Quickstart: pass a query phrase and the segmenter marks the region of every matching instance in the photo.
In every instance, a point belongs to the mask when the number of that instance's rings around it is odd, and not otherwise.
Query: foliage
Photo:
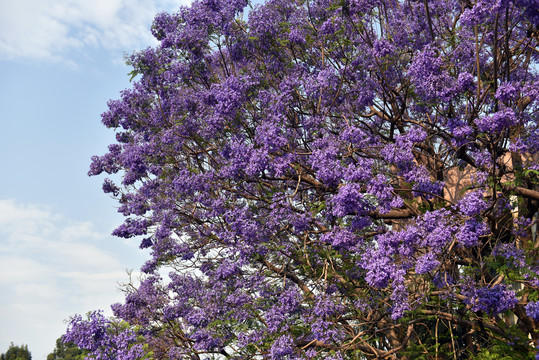
[[[158,14],[151,29],[160,44],[129,56],[134,83],[103,113],[103,123],[116,131],[117,142],[102,156],[93,157],[89,175],[121,174],[120,182],[105,178],[103,190],[118,199],[125,221],[112,234],[126,238],[142,235],[141,247],[152,250],[140,286],[126,288],[126,303],[113,305],[115,319],[106,319],[100,312],[74,317],[64,338],[87,350],[93,358],[212,359],[290,359],[503,358],[511,348],[513,358],[532,358],[539,335],[539,269],[536,224],[539,201],[539,128],[537,118],[539,106],[539,4],[533,0],[272,0],[251,7],[247,0],[197,0],[173,14]]]
[[[32,358],[31,353],[28,349],[27,345],[16,346],[12,343],[10,343],[10,345],[6,353],[0,354],[0,360],[31,360]]]
[[[61,338],[56,340],[56,346],[52,353],[47,356],[47,360],[84,360],[87,354],[87,352],[80,348],[72,342],[64,343]]]

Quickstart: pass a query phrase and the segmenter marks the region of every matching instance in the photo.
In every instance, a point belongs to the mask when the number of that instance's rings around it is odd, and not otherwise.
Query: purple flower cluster
[[[352,249],[357,246],[361,239],[352,231],[345,229],[334,229],[334,230],[323,235],[321,239],[322,240],[328,243],[330,243],[336,248]],[[367,224],[363,224],[366,226]]]
[[[438,100],[443,101],[447,101],[454,95],[456,86],[455,81],[444,68],[445,66],[441,57],[437,54],[436,50],[430,47],[426,47],[421,51],[416,54],[415,59],[409,68],[408,75],[411,81],[415,86],[415,90],[423,100],[429,102]]]
[[[271,307],[266,313],[266,322],[268,326],[268,331],[273,332],[280,332],[288,328],[290,325],[287,320],[291,316],[289,315],[298,312],[301,298],[299,293],[293,288],[289,288],[280,295],[278,302]]]
[[[517,249],[514,244],[498,244],[493,250],[491,254],[494,256],[500,256],[504,258],[511,266],[518,268],[524,268],[526,263],[525,258],[525,252],[521,249]]]
[[[371,204],[365,199],[361,192],[360,184],[345,184],[340,187],[337,194],[332,197],[329,203],[332,215],[340,218],[350,215],[366,215],[372,208]]]
[[[456,235],[456,238],[462,246],[469,247],[477,246],[480,242],[480,237],[487,235],[490,232],[486,225],[482,222],[480,222],[474,218],[475,219],[466,220],[463,226],[459,230]]]
[[[81,316],[77,315],[72,318],[66,333],[61,340],[66,343],[73,342],[80,348],[88,351],[92,358],[98,360],[106,360],[112,358],[126,360],[135,360],[139,359],[145,355],[142,344],[138,342],[136,333],[132,331],[129,327],[120,323],[113,323],[102,315],[100,311],[90,312],[87,320],[83,320]]]
[[[288,356],[294,354],[294,346],[293,341],[290,335],[283,335],[275,340],[271,347],[270,351],[271,359],[274,360],[283,360],[288,358]]]
[[[458,202],[457,206],[459,211],[465,215],[469,217],[479,215],[483,210],[487,209],[489,204],[485,201],[485,198],[482,190],[475,190],[463,196],[463,198]]]
[[[435,254],[433,253],[428,253],[418,258],[415,268],[416,273],[420,274],[424,274],[429,272],[435,269],[440,263],[436,258]]]
[[[153,320],[153,313],[148,309],[162,308],[165,303],[165,294],[159,285],[160,277],[158,276],[151,276],[142,281],[137,289],[126,296],[124,304],[117,303],[112,305],[111,307],[115,316],[125,320],[132,324],[147,325]]]
[[[501,285],[496,285],[490,288],[486,287],[480,288],[470,288],[463,292],[466,297],[465,303],[470,306],[471,310],[475,312],[482,311],[491,314],[499,314],[511,309],[518,303],[515,292],[511,290],[507,290],[505,286]]]
[[[496,92],[496,99],[504,103],[509,104],[509,103],[517,100],[519,96],[519,90],[518,85],[511,83],[506,83],[499,86]]]
[[[525,308],[526,310],[526,314],[534,320],[539,322],[539,301],[535,301],[537,302],[531,302],[527,304]]]
[[[488,133],[499,133],[503,130],[519,124],[519,120],[513,110],[509,108],[507,108],[497,112],[490,116],[481,117],[476,120],[476,123],[480,131]]]

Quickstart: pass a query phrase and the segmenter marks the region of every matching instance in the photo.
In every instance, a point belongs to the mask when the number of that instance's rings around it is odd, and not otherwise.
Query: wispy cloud
[[[189,4],[191,0],[91,0],[0,0],[0,59],[64,60],[68,52],[90,48],[120,49],[129,50],[152,42],[149,26],[156,12],[173,10],[181,4]]]
[[[82,313],[99,308],[107,309],[109,305],[122,299],[117,283],[127,280],[124,261],[121,256],[112,252],[112,246],[106,245],[111,236],[96,231],[91,223],[76,221],[55,213],[52,209],[45,206],[20,203],[14,200],[0,200],[0,306],[2,310],[0,317],[0,324],[13,324],[0,329],[0,352],[4,351],[10,341],[20,344],[25,342],[34,354],[45,354],[52,351],[55,339],[61,335],[65,329],[64,319],[76,313]]]

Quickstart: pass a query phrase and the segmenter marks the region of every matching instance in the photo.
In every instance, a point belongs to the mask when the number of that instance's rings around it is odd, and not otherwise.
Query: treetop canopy
[[[538,65],[539,5],[535,0],[462,1],[332,0],[272,0],[254,6],[245,0],[195,0],[190,7],[156,15],[152,30],[160,45],[129,55],[133,85],[110,103],[102,122],[117,134],[106,155],[93,157],[89,175],[122,174],[119,182],[105,178],[103,190],[118,199],[125,222],[113,232],[120,237],[142,236],[141,247],[151,250],[151,258],[141,267],[146,276],[138,287],[127,287],[125,303],[112,305],[116,319],[105,319],[98,311],[86,319],[74,316],[65,338],[88,350],[97,359],[325,359],[484,358],[493,354],[529,359],[539,336],[539,270],[536,228],[539,193]],[[171,271],[163,280],[163,269]]]

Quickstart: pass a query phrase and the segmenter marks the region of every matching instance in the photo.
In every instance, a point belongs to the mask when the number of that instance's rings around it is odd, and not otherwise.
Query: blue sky
[[[100,114],[105,111],[107,99],[119,98],[119,92],[129,86],[128,67],[123,64],[123,54],[154,44],[149,29],[153,16],[160,11],[171,11],[190,0],[0,0],[0,267],[0,352],[6,352],[10,342],[28,345],[34,359],[42,360],[53,350],[56,340],[66,329],[65,320],[71,315],[104,308],[110,315],[109,304],[123,300],[117,284],[128,280],[126,269],[138,270],[148,254],[138,249],[138,242],[116,239],[109,234],[123,219],[115,212],[116,203],[101,191],[102,177],[90,178],[86,175],[92,155],[103,155],[108,144],[114,141],[114,133],[101,125]]]

